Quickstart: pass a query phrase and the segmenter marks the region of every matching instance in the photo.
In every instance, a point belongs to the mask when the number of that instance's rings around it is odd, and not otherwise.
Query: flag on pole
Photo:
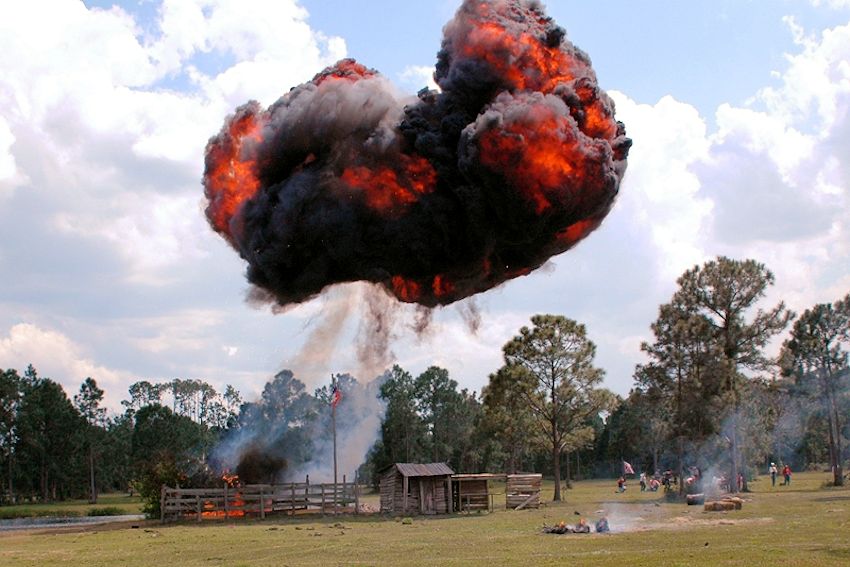
[[[628,462],[624,461],[623,462],[623,467],[624,473],[622,474],[635,474],[633,468]]]
[[[335,383],[332,388],[331,404],[334,409],[339,403],[342,397],[341,391]]]

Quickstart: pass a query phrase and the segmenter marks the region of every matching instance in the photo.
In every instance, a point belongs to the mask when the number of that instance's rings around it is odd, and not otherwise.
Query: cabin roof
[[[395,463],[394,466],[402,476],[409,477],[419,477],[440,476],[453,475],[454,471],[445,463],[426,463],[422,464],[416,463]]]

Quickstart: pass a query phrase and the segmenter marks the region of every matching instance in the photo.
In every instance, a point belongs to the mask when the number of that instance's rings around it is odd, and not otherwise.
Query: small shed
[[[507,475],[502,474],[478,473],[476,474],[456,474],[452,476],[454,488],[454,509],[458,511],[492,510],[493,505],[493,495],[489,490],[489,480],[504,481]]]
[[[526,508],[539,508],[540,504],[540,496],[542,481],[542,474],[519,474],[507,475],[506,492],[506,507],[509,509],[520,510]]]
[[[425,464],[405,463],[395,463],[382,474],[380,481],[380,492],[381,512],[391,514],[442,514],[452,512],[451,493],[451,479],[453,472],[446,463],[429,463]]]

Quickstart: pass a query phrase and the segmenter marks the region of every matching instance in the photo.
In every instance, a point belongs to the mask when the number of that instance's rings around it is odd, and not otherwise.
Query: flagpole
[[[333,448],[333,470],[334,492],[334,496],[333,500],[334,504],[334,515],[338,514],[337,513],[337,450],[336,427],[336,422],[335,417],[336,409],[336,379],[332,374],[332,399],[331,403],[332,409],[332,426]]]

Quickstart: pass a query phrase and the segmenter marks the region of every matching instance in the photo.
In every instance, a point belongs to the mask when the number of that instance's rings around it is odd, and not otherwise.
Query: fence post
[[[196,495],[196,502],[197,518],[197,522],[201,522],[202,516],[202,508],[200,495]]]
[[[348,503],[347,490],[347,483],[346,476],[344,473],[343,477],[343,481],[341,497],[341,501],[344,509],[348,507],[349,501]]]
[[[355,515],[359,515],[359,480],[358,475],[359,474],[355,473],[354,489]]]
[[[295,514],[295,482],[291,483],[291,503],[290,501],[291,515],[294,516]]]
[[[322,515],[325,515],[325,483],[321,484],[321,505]]]
[[[224,515],[225,519],[228,519],[229,515],[228,496],[228,487],[226,482],[224,485]]]
[[[165,519],[166,492],[166,486],[163,484],[161,487],[161,498],[160,502],[161,506],[161,523],[164,523]]]
[[[264,494],[264,487],[261,487],[260,492],[260,513],[261,519],[265,519],[265,515]]]

